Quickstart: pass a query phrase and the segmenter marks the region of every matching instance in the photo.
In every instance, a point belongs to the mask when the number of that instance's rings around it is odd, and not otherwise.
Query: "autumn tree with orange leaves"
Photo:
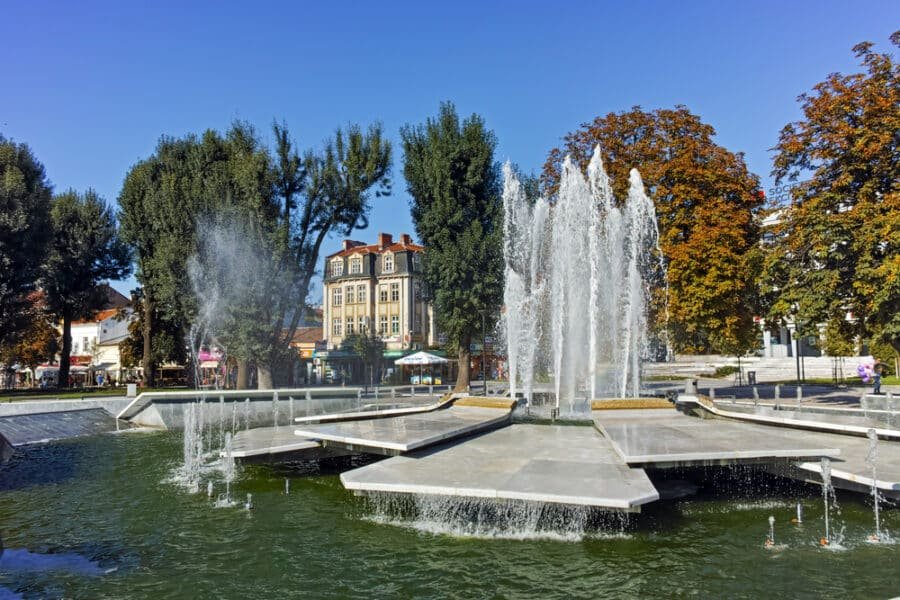
[[[781,241],[767,258],[767,269],[774,293],[770,316],[777,318],[792,315],[804,323],[826,324],[831,335],[888,342],[900,357],[900,151],[900,63],[895,63],[890,55],[873,52],[873,43],[865,42],[852,48],[865,72],[848,75],[834,73],[799,98],[804,118],[782,128],[777,146],[773,174],[779,183],[793,181],[791,205],[784,208],[776,233]],[[892,45],[900,47],[900,31],[891,36]]]
[[[671,109],[660,109],[649,112],[635,106],[629,111],[598,117],[565,137],[563,145],[550,151],[541,180],[545,193],[555,194],[563,159],[568,154],[585,170],[595,146],[599,146],[617,198],[627,197],[629,169],[637,168],[655,205],[660,229],[660,246],[668,267],[669,298],[668,305],[670,339],[676,351],[701,353],[712,351],[741,356],[755,347],[758,334],[753,317],[758,314],[756,276],[761,258],[756,215],[763,202],[758,178],[748,171],[742,154],[732,152],[714,142],[715,130],[682,105]],[[657,290],[652,306],[658,328],[663,327],[664,290]]]

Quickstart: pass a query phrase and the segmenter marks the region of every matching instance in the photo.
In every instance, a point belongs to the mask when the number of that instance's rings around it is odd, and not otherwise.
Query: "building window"
[[[358,257],[355,258],[351,259],[350,266],[350,274],[362,274],[362,259]]]
[[[350,336],[354,335],[354,320],[351,316],[346,319],[346,336]]]
[[[360,303],[366,303],[366,285],[357,285],[357,301]]]
[[[334,318],[333,321],[333,329],[332,331],[334,336],[340,336],[341,334],[341,322],[340,318]]]
[[[343,262],[341,259],[337,259],[331,262],[331,276],[341,276],[343,273]]]
[[[388,301],[388,289],[386,285],[382,285],[380,286],[379,287],[379,301],[383,303]]]
[[[360,334],[365,334],[367,331],[366,322],[366,318],[363,316],[359,316],[358,319],[358,330]]]
[[[412,263],[413,269],[414,271],[418,271],[420,269],[421,265],[421,258],[418,254],[414,253],[412,256]]]
[[[355,303],[354,296],[354,286],[347,286],[345,294],[346,294],[346,304],[351,304]]]
[[[338,306],[342,305],[342,287],[337,287],[333,289],[333,299],[332,306]]]
[[[421,316],[420,314],[417,310],[414,314],[414,330],[417,334],[422,332],[421,327]]]
[[[394,273],[394,254],[384,254],[382,260],[382,273]]]
[[[384,336],[387,332],[387,316],[381,314],[379,324],[379,334]]]
[[[416,302],[417,302],[421,301],[422,297],[420,284],[416,281],[413,285],[414,294],[414,298]]]
[[[89,339],[87,336],[84,336],[82,345],[84,353],[87,354],[90,352],[90,348]]]
[[[391,283],[391,302],[398,302],[400,298],[400,287],[399,283]]]
[[[395,335],[399,334],[399,315],[391,315],[391,335]]]

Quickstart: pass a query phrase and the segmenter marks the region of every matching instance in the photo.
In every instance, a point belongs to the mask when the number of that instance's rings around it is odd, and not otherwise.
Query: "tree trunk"
[[[270,364],[261,362],[257,365],[258,385],[258,389],[262,389],[269,390],[274,388],[273,384],[272,373]]]
[[[152,387],[155,383],[154,363],[152,352],[153,315],[154,309],[149,292],[145,286],[144,291],[143,306],[144,312],[142,324],[143,352],[141,362],[143,373],[142,379],[144,387]]]
[[[58,388],[69,388],[70,357],[72,344],[71,331],[71,317],[67,314],[63,314],[63,321],[62,347],[60,357],[60,365],[58,373]]]
[[[463,392],[468,391],[468,387],[470,383],[470,352],[471,336],[466,335],[461,341],[458,352],[458,374],[454,391],[459,392]]]
[[[248,389],[249,383],[249,376],[250,372],[248,360],[239,358],[236,359],[237,365],[237,369],[236,389],[241,390]]]

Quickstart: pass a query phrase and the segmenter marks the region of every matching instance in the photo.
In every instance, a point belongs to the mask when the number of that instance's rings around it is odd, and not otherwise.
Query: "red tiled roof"
[[[324,340],[323,329],[320,325],[319,327],[298,327],[292,339],[292,344],[309,343],[313,343]]]
[[[94,323],[102,321],[114,316],[117,314],[119,309],[115,308],[111,308],[103,310],[98,311],[91,317],[93,318],[83,320],[73,321],[72,324],[77,324]]]
[[[420,252],[424,252],[425,248],[418,244],[412,243],[408,244],[404,244],[400,242],[396,242],[385,248],[381,249],[377,244],[352,247],[346,250],[339,251],[328,256],[327,258],[342,257],[360,254],[364,254],[405,251]]]

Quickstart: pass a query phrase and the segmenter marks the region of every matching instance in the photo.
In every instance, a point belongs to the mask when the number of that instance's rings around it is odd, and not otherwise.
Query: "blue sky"
[[[888,36],[900,26],[898,2],[635,2],[617,6],[594,2],[382,2],[145,2],[6,2],[0,12],[0,39],[4,40],[0,74],[0,133],[31,145],[57,189],[92,187],[113,203],[129,166],[152,152],[159,136],[226,128],[235,118],[252,122],[269,141],[271,120],[286,120],[301,147],[318,146],[340,124],[380,120],[394,140],[394,195],[376,202],[369,230],[353,237],[373,240],[378,231],[413,233],[401,163],[399,127],[434,116],[441,100],[453,100],[461,114],[480,113],[499,139],[498,160],[512,159],[527,171],[539,171],[546,154],[564,134],[593,117],[639,105],[649,109],[684,104],[717,129],[717,141],[731,150],[745,152],[749,166],[770,188],[771,151],[782,125],[800,116],[796,98],[831,72],[859,70],[850,48],[861,40],[874,41],[880,51],[889,51]],[[134,285],[132,281],[116,286],[125,291]],[[326,252],[340,245],[331,240]]]

